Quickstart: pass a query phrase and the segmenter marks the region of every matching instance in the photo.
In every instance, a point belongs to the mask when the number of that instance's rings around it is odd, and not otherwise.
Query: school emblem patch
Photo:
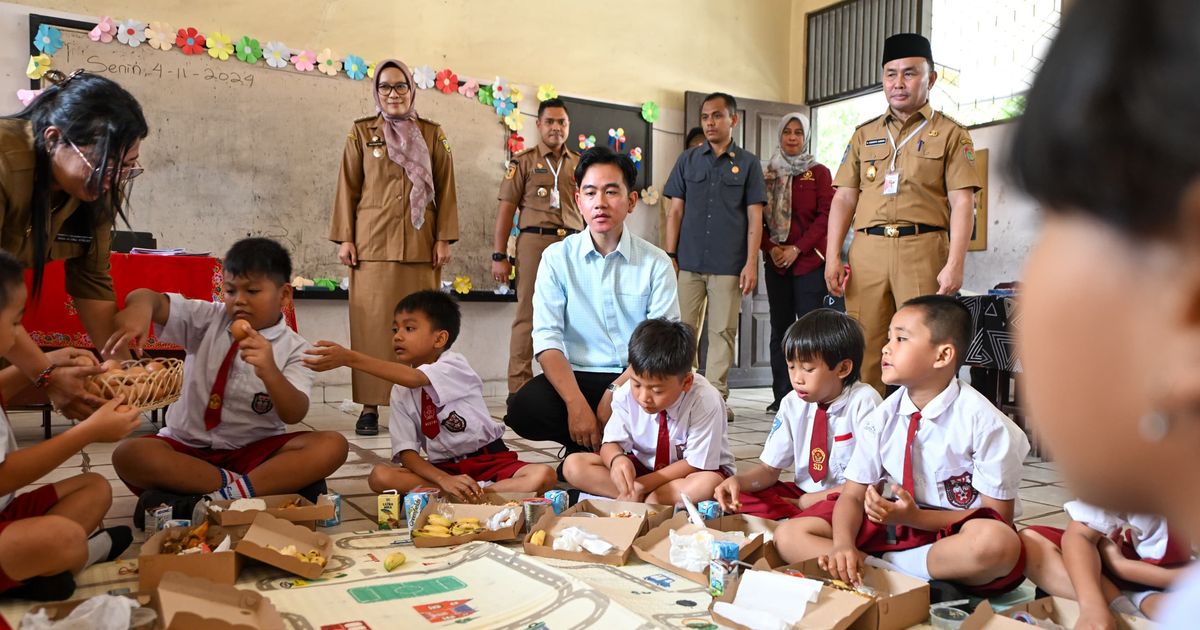
[[[252,410],[259,415],[263,415],[269,412],[273,409],[273,403],[269,395],[263,391],[254,395],[252,402]]]
[[[768,440],[782,425],[782,419],[778,416],[776,416],[770,431],[769,432],[767,438]]]
[[[463,432],[466,427],[466,420],[456,412],[452,411],[441,423],[444,428],[451,432],[458,433]]]
[[[950,504],[958,508],[965,509],[970,507],[978,497],[978,491],[972,486],[973,476],[971,472],[965,472],[960,475],[948,478],[942,482],[945,491],[946,497]]]

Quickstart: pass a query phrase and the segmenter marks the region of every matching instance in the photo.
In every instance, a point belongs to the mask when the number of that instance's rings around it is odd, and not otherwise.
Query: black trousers
[[[782,341],[788,327],[798,319],[812,310],[823,307],[827,291],[823,267],[801,276],[780,275],[768,267],[764,272],[770,315],[770,359],[774,400],[777,404],[792,389],[782,346]]]
[[[589,450],[571,440],[568,425],[568,415],[566,404],[543,373],[529,381],[515,393],[508,407],[505,423],[523,438],[538,441],[555,441],[566,447],[568,453]],[[607,388],[621,374],[617,372],[607,373],[574,371],[574,375],[582,393],[593,411],[597,408]]]

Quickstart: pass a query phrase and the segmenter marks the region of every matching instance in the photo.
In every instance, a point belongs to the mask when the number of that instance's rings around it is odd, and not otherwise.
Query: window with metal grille
[[[891,34],[903,32],[917,32],[929,37],[930,23],[930,0],[849,0],[808,15],[806,43],[806,100],[809,105],[814,106],[876,90],[881,86],[879,62],[884,40]]]

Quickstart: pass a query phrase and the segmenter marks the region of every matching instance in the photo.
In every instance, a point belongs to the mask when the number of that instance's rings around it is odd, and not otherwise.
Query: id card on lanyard
[[[892,156],[890,164],[884,178],[882,195],[893,196],[898,194],[901,177],[901,173],[897,170],[895,166],[899,151],[921,132],[928,123],[929,119],[926,119],[915,129],[898,144],[897,144],[889,126],[885,127],[889,143],[892,148]]]

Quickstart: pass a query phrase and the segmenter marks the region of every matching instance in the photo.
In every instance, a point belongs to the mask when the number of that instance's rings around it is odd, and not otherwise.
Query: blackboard
[[[571,125],[571,132],[568,138],[568,145],[572,150],[581,151],[580,136],[594,136],[595,146],[609,146],[609,129],[624,129],[625,141],[619,152],[629,153],[637,148],[641,149],[642,156],[636,186],[639,191],[645,188],[651,183],[652,135],[652,125],[642,118],[640,107],[612,104],[570,97],[561,97],[568,107]]]

